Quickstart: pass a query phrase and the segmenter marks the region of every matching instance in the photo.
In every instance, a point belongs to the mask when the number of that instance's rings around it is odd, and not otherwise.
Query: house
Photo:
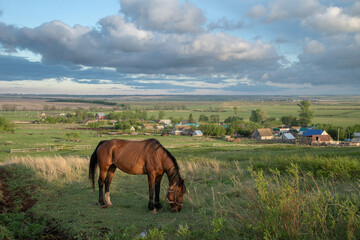
[[[192,129],[191,125],[175,125],[172,131],[171,132],[172,135],[192,135],[192,134],[194,130]]]
[[[333,140],[329,134],[324,130],[314,129],[309,129],[305,132],[304,132],[301,138],[299,138],[300,143],[311,144],[324,143],[328,142],[332,142]]]
[[[354,132],[354,136],[351,142],[358,143],[360,143],[360,132]]]
[[[106,114],[104,113],[96,113],[95,115],[95,119],[99,121],[100,120],[105,120],[106,118]]]
[[[301,126],[291,126],[290,132],[292,130],[299,132],[300,132]]]
[[[196,123],[187,123],[183,125],[188,126],[190,126],[199,127],[200,125]]]
[[[282,137],[282,139],[287,140],[295,140],[296,138],[290,133],[284,133]]]
[[[302,135],[308,130],[310,129],[306,127],[301,127],[299,130],[300,135]]]
[[[277,134],[279,136],[285,135],[284,134],[289,132],[290,130],[290,128],[273,128],[273,132]]]
[[[258,129],[252,134],[252,138],[258,140],[270,140],[274,138],[273,134],[270,128],[261,128],[263,129]]]
[[[155,130],[154,123],[144,123],[143,125],[142,123],[142,128],[148,131],[154,131]]]
[[[171,124],[171,120],[169,119],[161,119],[159,122],[159,124],[167,125]]]
[[[192,136],[203,136],[203,132],[200,130],[195,130],[192,134]]]

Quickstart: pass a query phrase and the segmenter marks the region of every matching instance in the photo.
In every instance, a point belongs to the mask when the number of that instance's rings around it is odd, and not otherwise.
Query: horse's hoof
[[[160,203],[155,203],[154,207],[158,210],[162,209],[163,207],[164,206]]]
[[[105,203],[104,205],[100,205],[101,208],[107,208],[108,207]]]
[[[112,204],[108,204],[107,207],[112,208],[114,206]]]
[[[156,214],[157,212],[155,207],[153,210],[150,210],[151,215],[152,214]]]

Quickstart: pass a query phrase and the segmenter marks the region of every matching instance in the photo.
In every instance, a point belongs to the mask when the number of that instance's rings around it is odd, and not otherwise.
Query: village
[[[258,128],[247,138],[268,143],[284,143],[304,145],[321,146],[360,146],[360,132],[355,132],[352,139],[345,139],[345,141],[341,141],[334,139],[323,129],[316,129],[316,127],[304,127],[298,126],[286,127],[282,126],[277,128]],[[128,133],[134,134],[138,130],[142,130],[142,132],[166,135],[176,135],[197,137],[206,135],[201,129],[201,124],[185,121],[181,121],[177,124],[172,124],[170,119],[162,119],[157,122],[143,123],[136,128],[133,126],[130,127]],[[235,134],[216,136],[226,141],[239,142],[246,137],[237,133],[233,133]],[[95,121],[101,121],[106,120],[106,113],[95,113]],[[228,128],[229,126],[223,123],[216,124],[224,128]],[[117,123],[113,121],[114,125]]]

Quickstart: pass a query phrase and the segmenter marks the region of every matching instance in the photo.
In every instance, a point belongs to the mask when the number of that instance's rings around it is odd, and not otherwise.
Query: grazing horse
[[[89,167],[89,178],[92,182],[93,189],[95,189],[95,170],[98,163],[100,170],[98,182],[99,188],[99,202],[101,207],[112,207],[109,190],[112,178],[117,167],[126,173],[136,175],[147,174],[148,178],[149,194],[149,198],[148,207],[153,214],[158,209],[162,208],[159,198],[161,182],[164,173],[168,175],[169,185],[166,198],[171,207],[172,212],[180,211],[182,207],[183,196],[186,191],[185,180],[181,178],[177,161],[172,154],[155,139],[149,139],[141,141],[132,141],[116,139],[101,141],[96,148],[91,157]],[[103,189],[104,182],[105,184],[105,200],[104,202]],[[153,200],[155,190],[155,203]]]

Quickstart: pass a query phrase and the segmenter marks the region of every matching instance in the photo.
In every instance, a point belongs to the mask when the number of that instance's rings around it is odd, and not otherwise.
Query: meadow
[[[81,137],[76,141],[66,141],[66,133],[72,133],[74,127],[84,127],[78,124],[35,124],[17,123],[15,133],[0,133],[0,200],[1,204],[0,225],[0,239],[360,239],[360,148],[313,147],[284,144],[266,144],[246,139],[236,143],[208,137],[124,135],[114,137],[135,140],[157,138],[176,158],[180,166],[181,175],[186,179],[187,192],[185,196],[183,210],[179,213],[172,213],[164,197],[169,184],[166,178],[162,181],[160,198],[165,208],[152,215],[147,209],[148,189],[146,176],[129,175],[117,170],[110,189],[113,208],[101,209],[97,203],[98,193],[93,191],[87,176],[90,156],[99,141],[114,138],[109,135],[101,136],[92,130],[75,130]],[[244,118],[251,109],[264,108],[270,116],[296,114],[296,103],[261,102],[250,102],[242,105],[238,102],[196,102],[185,103],[189,109],[175,113],[187,117],[192,110],[195,116],[208,108],[221,106],[227,111],[219,113],[223,118],[234,113],[232,108],[235,104]],[[347,124],[353,124],[360,118],[356,103],[326,103],[312,106],[317,115]],[[11,148],[47,147],[61,145],[91,145],[90,150],[73,150],[66,148],[57,152],[39,152],[9,153],[5,151]],[[12,121],[26,122],[33,118],[32,111],[1,112]],[[164,111],[169,115],[176,112]],[[142,102],[132,102],[140,106]]]

